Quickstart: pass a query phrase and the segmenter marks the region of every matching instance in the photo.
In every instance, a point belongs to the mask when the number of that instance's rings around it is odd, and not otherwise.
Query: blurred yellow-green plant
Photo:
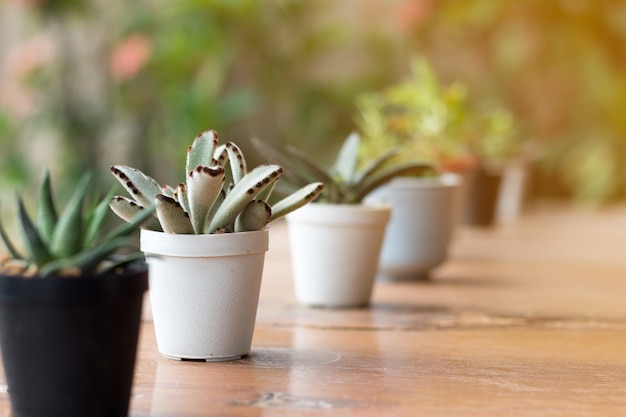
[[[474,106],[469,100],[467,87],[458,81],[445,85],[440,81],[432,65],[422,56],[411,61],[411,77],[378,92],[364,92],[356,98],[357,113],[356,122],[365,138],[364,144],[365,152],[370,156],[381,153],[391,145],[402,149],[404,160],[423,160],[434,164],[444,170],[458,170],[469,169],[478,164],[491,167],[500,167],[519,152],[520,143],[513,115],[503,107],[480,103]]]
[[[626,3],[606,0],[527,0],[523,1],[463,0],[317,0],[309,3],[298,0],[180,0],[175,2],[75,0],[45,0],[33,2],[0,2],[0,163],[1,188],[33,182],[28,174],[50,165],[63,181],[93,167],[95,185],[104,190],[108,162],[114,160],[156,173],[162,178],[174,178],[187,143],[162,139],[189,137],[209,124],[249,149],[248,139],[255,134],[283,145],[289,143],[321,157],[338,149],[344,132],[353,130],[354,98],[364,91],[380,91],[411,75],[406,59],[416,53],[427,59],[442,86],[448,86],[463,104],[494,98],[511,113],[497,121],[515,120],[515,133],[522,142],[531,139],[541,147],[544,157],[537,164],[536,194],[549,197],[573,197],[594,201],[612,201],[626,198],[626,121],[626,73],[622,58],[626,53],[626,36],[621,17],[626,15]],[[434,109],[424,128],[436,133],[442,116]],[[441,156],[457,152],[452,145]]]

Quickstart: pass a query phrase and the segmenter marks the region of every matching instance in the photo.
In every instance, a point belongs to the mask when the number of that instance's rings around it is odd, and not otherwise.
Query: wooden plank
[[[242,360],[224,363],[178,362],[164,359],[158,354],[149,313],[143,325],[131,409],[132,417],[258,416],[560,416],[626,416],[626,304],[623,299],[626,292],[626,208],[617,208],[599,213],[578,208],[542,207],[521,220],[489,230],[464,228],[457,233],[449,261],[435,273],[430,283],[401,283],[377,282],[371,308],[348,310],[311,309],[299,306],[294,300],[285,223],[279,223],[272,229],[252,353]],[[8,398],[0,370],[0,416],[8,415]]]

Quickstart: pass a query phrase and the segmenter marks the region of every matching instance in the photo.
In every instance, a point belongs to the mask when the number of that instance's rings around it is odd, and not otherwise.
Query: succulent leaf
[[[138,216],[145,212],[146,209],[135,201],[122,196],[114,196],[109,202],[109,206],[113,212],[126,222],[131,222]],[[147,229],[147,230],[162,231],[160,223],[154,214],[154,210],[147,209],[152,215],[146,218],[141,225],[141,228]]]
[[[42,277],[55,273],[65,276],[97,275],[104,265],[111,266],[110,256],[120,248],[132,244],[132,239],[128,236],[148,217],[153,216],[154,208],[146,209],[129,222],[117,227],[103,239],[99,240],[98,235],[101,231],[113,190],[103,199],[89,199],[89,189],[90,175],[86,174],[80,179],[57,221],[49,245],[44,241],[40,231],[27,212],[22,198],[18,196],[18,217],[24,239],[27,256],[22,258],[16,251],[0,224],[0,234],[7,244],[13,258],[19,260],[23,267],[6,269],[8,274],[32,277]],[[40,190],[41,203],[50,207],[50,202],[54,201],[48,176],[46,172],[42,185],[45,190]]]
[[[26,210],[23,202],[21,198],[18,199],[18,213],[21,225],[21,229],[24,236],[25,243],[29,254],[35,264],[40,267],[53,260],[53,257],[41,237],[38,231],[29,216]]]
[[[209,226],[209,233],[213,233],[217,229],[231,225],[237,216],[247,205],[251,201],[266,187],[271,183],[278,180],[284,169],[277,165],[263,165],[257,167],[251,171],[238,183],[234,187],[228,194],[225,199],[216,212]]]
[[[218,165],[224,167],[225,167],[226,163],[229,159],[227,150],[225,144],[221,144],[216,147],[213,157],[213,163],[210,165]]]
[[[247,168],[245,159],[241,150],[235,143],[231,142],[226,142],[225,146],[230,164],[233,183],[236,184],[242,179],[247,172]]]
[[[316,177],[307,171],[302,169],[301,164],[294,163],[294,156],[284,154],[269,144],[256,137],[252,137],[251,142],[257,152],[267,160],[268,162],[280,165],[284,168],[284,172],[282,178],[291,183],[297,184],[315,181]],[[315,163],[318,169],[325,169],[320,165]],[[292,148],[296,154],[299,150]],[[291,187],[295,189],[296,187]]]
[[[181,182],[177,187],[175,192],[169,197],[172,197],[181,204],[182,208],[188,213],[190,213],[189,202],[188,198],[187,187],[185,183]]]
[[[278,181],[274,181],[264,188],[262,192],[261,192],[257,195],[257,199],[260,200],[267,202],[272,194],[278,183]]]
[[[186,173],[187,177],[197,166],[210,166],[212,161],[213,155],[218,142],[218,134],[213,130],[208,130],[197,135],[192,144],[188,149],[186,161]]]
[[[326,184],[335,183],[336,181],[332,174],[328,172],[326,168],[306,154],[294,147],[289,146],[287,150],[291,157],[297,161],[305,170],[308,170],[309,174],[305,174],[306,171],[300,170],[301,174],[305,176],[307,181],[315,180],[326,183]]]
[[[168,185],[163,185],[161,188],[161,193],[170,197],[174,197],[174,195],[176,191],[174,188]]]
[[[40,268],[39,275],[43,277],[66,270],[79,272],[82,271],[92,271],[113,253],[122,247],[127,246],[132,246],[132,238],[125,236],[120,236],[111,240],[107,241],[92,249],[78,253],[71,257],[65,258],[61,258],[47,264]]]
[[[154,199],[157,194],[162,194],[162,188],[156,181],[139,170],[134,168],[122,165],[116,165],[111,167],[111,171],[116,178],[133,198],[141,205],[145,207],[149,207],[154,204]]]
[[[226,197],[226,192],[222,189],[218,195],[211,209],[208,214],[205,222],[205,226],[202,233],[209,233],[209,227],[211,222],[217,211],[222,205]],[[212,232],[217,234],[217,231]]]
[[[223,167],[219,166],[210,167],[206,166],[197,166],[189,175],[187,181],[187,188],[189,207],[189,212],[195,232],[199,234],[204,230],[204,224],[212,207],[220,193],[224,183],[225,175],[225,171]]]
[[[108,213],[109,207],[109,202],[113,197],[115,189],[112,188],[109,192],[93,209],[89,211],[85,217],[85,233],[81,247],[86,248],[92,246],[96,240],[99,232]]]
[[[119,268],[123,268],[128,266],[138,261],[144,260],[145,258],[144,254],[140,252],[135,252],[128,254],[121,255],[114,258],[113,259],[112,254],[109,254],[109,262],[102,266],[97,269],[100,274],[108,274]]]
[[[356,173],[358,164],[360,143],[360,138],[358,134],[354,132],[352,132],[343,143],[341,147],[336,160],[331,170],[331,172],[338,176],[346,182],[351,183]]]
[[[153,214],[157,207],[153,206],[149,208],[141,209],[141,212],[136,215],[130,222],[124,223],[118,226],[105,236],[103,240],[104,242],[109,241],[121,236],[126,236],[134,232],[137,228],[142,226],[148,220],[153,218]]]
[[[235,221],[235,232],[239,232],[260,230],[267,225],[270,219],[272,211],[270,206],[262,200],[252,200],[246,207],[237,217]]]
[[[83,209],[90,179],[90,175],[85,175],[78,184],[68,203],[61,214],[52,235],[49,247],[51,253],[56,257],[68,257],[77,253],[82,249],[83,223]]]
[[[272,215],[269,222],[273,222],[293,211],[301,207],[314,200],[321,194],[324,188],[324,184],[320,182],[309,184],[279,201],[272,206]]]
[[[394,158],[400,156],[400,151],[396,148],[394,148],[369,161],[365,166],[356,173],[354,179],[354,183],[357,184],[363,181],[368,177],[372,176],[378,171],[382,169],[386,164]]]
[[[39,200],[36,213],[35,224],[41,235],[42,240],[47,244],[51,241],[53,233],[58,217],[55,205],[52,196],[52,189],[49,171],[45,169],[42,184],[39,190]]]
[[[375,175],[366,178],[354,191],[353,200],[356,202],[361,201],[364,197],[375,189],[397,177],[402,176],[422,176],[434,173],[433,166],[426,164],[416,164],[410,163],[388,168]]]
[[[155,198],[156,213],[162,228],[164,232],[168,233],[183,234],[194,234],[194,229],[188,214],[177,201],[172,198],[159,193]]]
[[[23,257],[18,251],[6,232],[0,218],[0,237],[4,243],[8,251],[11,256],[12,257],[16,259],[22,259]]]

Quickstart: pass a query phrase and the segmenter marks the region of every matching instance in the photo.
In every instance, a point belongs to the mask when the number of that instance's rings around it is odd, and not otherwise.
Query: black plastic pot
[[[469,225],[483,227],[491,226],[495,223],[498,199],[499,197],[502,174],[498,172],[492,172],[481,168],[471,173],[467,176],[468,184],[467,198],[465,202],[464,223]]]
[[[0,275],[0,345],[13,413],[13,417],[71,417],[128,416],[144,293],[148,287],[147,266],[143,264],[122,274],[100,277],[66,278],[53,277],[29,279]]]

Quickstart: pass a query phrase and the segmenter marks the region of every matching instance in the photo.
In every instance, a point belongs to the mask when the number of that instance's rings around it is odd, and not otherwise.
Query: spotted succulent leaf
[[[210,167],[206,166],[197,166],[189,175],[187,181],[187,189],[189,205],[189,212],[194,229],[197,233],[201,233],[204,229],[204,225],[209,213],[221,191],[225,177],[225,171],[223,167],[219,166]]]
[[[163,232],[193,234],[227,233],[264,227],[271,216],[271,209],[267,202],[275,189],[278,178],[283,174],[283,169],[278,165],[265,165],[248,172],[245,158],[240,148],[231,141],[218,146],[217,133],[211,130],[207,130],[196,137],[188,149],[185,167],[186,182],[182,183],[174,190],[168,189],[162,192],[155,188],[158,184],[150,182],[151,178],[128,167],[114,167],[113,172],[123,184],[136,201],[115,197],[110,204],[112,210],[120,217],[126,220],[131,220],[137,215],[142,206],[149,207],[156,204],[156,217]],[[289,207],[296,207],[307,203],[307,193],[298,193],[304,201],[289,200]],[[149,202],[144,202],[146,195],[155,197]],[[147,190],[134,183],[139,182],[147,186]],[[233,179],[226,184],[226,177]]]
[[[231,142],[227,142],[224,144],[227,152],[232,175],[233,183],[236,184],[241,181],[247,172],[247,168],[245,159],[241,150],[235,143]]]
[[[219,228],[226,227],[232,224],[239,213],[267,186],[278,179],[283,171],[281,167],[277,165],[263,165],[255,168],[242,178],[228,194],[216,212],[212,219],[208,231],[211,233]]]
[[[147,210],[146,209],[133,200],[122,196],[113,196],[109,202],[109,207],[114,213],[127,222],[132,222],[135,218]],[[149,230],[162,231],[162,229],[159,221],[155,214],[154,214],[150,214],[141,224],[141,228]],[[152,210],[148,210],[152,213],[155,212]]]
[[[237,232],[251,231],[260,230],[267,225],[270,219],[272,211],[270,206],[265,202],[261,200],[252,200],[240,214],[236,218],[234,231]]]
[[[185,183],[181,182],[177,187],[175,192],[169,197],[172,197],[181,204],[182,208],[188,213],[190,213],[189,201],[188,197],[187,186]]]
[[[303,206],[316,199],[321,194],[324,189],[324,184],[320,182],[312,183],[305,186],[296,191],[277,202],[272,207],[272,215],[270,221],[271,223],[283,217],[289,213]]]
[[[162,228],[164,232],[178,234],[194,234],[194,229],[188,214],[177,201],[172,198],[159,193],[155,198],[156,213]]]
[[[116,165],[111,167],[111,171],[116,178],[127,191],[141,206],[148,207],[154,204],[154,199],[157,194],[162,194],[162,188],[156,181],[139,170],[134,168],[122,165]]]
[[[186,173],[187,177],[197,166],[210,166],[212,161],[213,155],[218,144],[218,134],[213,130],[208,130],[197,135],[192,144],[188,149],[186,161]]]

